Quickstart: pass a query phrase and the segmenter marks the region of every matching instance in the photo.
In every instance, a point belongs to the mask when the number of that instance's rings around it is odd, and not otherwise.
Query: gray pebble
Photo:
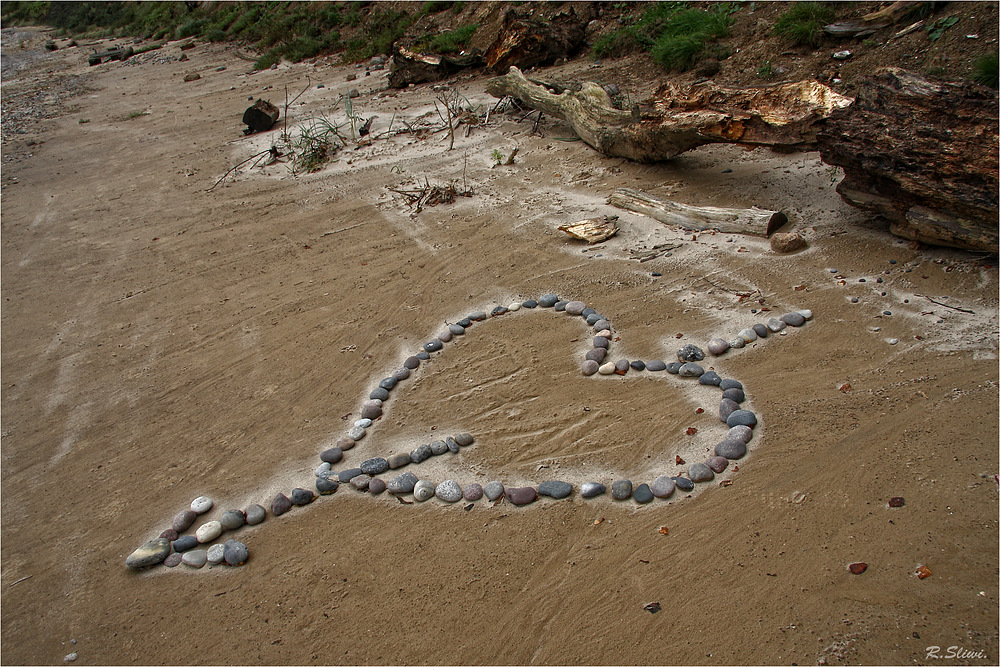
[[[730,348],[730,344],[725,340],[721,338],[715,338],[710,340],[707,346],[709,353],[715,356],[718,356],[724,353]]]
[[[225,530],[235,530],[243,526],[246,522],[246,516],[242,511],[233,509],[225,512],[220,519],[221,524]]]
[[[664,371],[667,367],[666,363],[660,360],[653,360],[646,363],[645,367],[647,371],[654,372]]]
[[[705,373],[704,369],[696,363],[692,362],[685,362],[678,370],[678,375],[685,377],[699,377]]]
[[[490,313],[491,317],[497,317],[507,313],[509,308],[502,306],[497,305]]]
[[[78,659],[78,652],[72,652],[63,657],[64,662],[72,662]],[[166,564],[166,561],[163,563]]]
[[[234,566],[239,566],[245,563],[249,556],[249,551],[245,543],[232,539],[226,541],[224,545],[224,558],[227,565]]]
[[[389,470],[388,461],[384,458],[378,457],[374,457],[361,462],[360,466],[359,466],[363,473],[372,476],[381,474]]]
[[[427,480],[418,480],[414,486],[413,491],[414,499],[419,502],[423,502],[433,497],[435,493],[435,485],[431,482]]]
[[[803,314],[799,312],[792,312],[781,316],[780,320],[784,322],[790,326],[797,327],[803,326],[806,320]]]
[[[705,463],[715,474],[722,473],[727,467],[729,462],[727,458],[720,456],[714,456],[706,459]]]
[[[365,473],[358,467],[342,470],[338,475],[338,481],[342,483],[349,483],[351,479]]]
[[[451,503],[459,501],[463,498],[463,491],[460,485],[455,480],[447,480],[436,486],[434,492],[437,497],[443,501]]]
[[[302,506],[310,503],[315,499],[315,494],[310,490],[297,487],[292,490],[290,495],[290,499],[293,505]]]
[[[173,542],[173,548],[175,552],[184,552],[198,546],[198,539],[193,535],[186,535],[180,537]]]
[[[187,509],[180,512],[173,518],[171,527],[176,531],[180,533],[188,529],[195,521],[198,515],[194,511]]]
[[[382,387],[378,387],[370,393],[370,399],[375,399],[384,401],[388,399],[390,395],[389,391]]]
[[[565,304],[565,313],[576,316],[581,315],[585,308],[586,308],[586,304],[580,301],[570,301]]]
[[[564,312],[569,302],[564,300],[558,300],[553,306],[555,311],[560,312]]]
[[[668,373],[676,375],[679,373],[680,369],[684,364],[680,362],[672,362],[667,364],[665,368]]]
[[[504,495],[505,489],[504,485],[498,481],[491,481],[483,487],[484,494],[488,500],[492,502],[495,501]]]
[[[587,318],[597,313],[597,311],[590,307],[585,307],[580,314],[583,318]]]
[[[359,441],[365,436],[366,432],[365,428],[359,427],[353,427],[348,430],[347,437],[355,441]]]
[[[331,470],[331,463],[325,462],[319,465],[314,472],[314,476],[318,478],[323,478],[328,477]]]
[[[745,444],[749,442],[752,438],[752,431],[751,427],[744,425],[738,425],[730,428],[726,439],[730,439],[739,440]]]
[[[525,308],[529,309],[533,309],[539,305],[537,300],[532,299],[528,299],[523,301],[521,305]]]
[[[610,341],[606,338],[602,336],[597,336],[593,338],[593,348],[601,348],[608,349],[610,345]]]
[[[407,494],[412,492],[418,479],[412,472],[405,472],[389,481],[387,485],[387,490],[391,493],[395,495]]]
[[[595,329],[599,331],[607,329],[607,327],[603,327],[599,329],[596,328],[596,323],[603,321],[603,317],[596,313],[592,313],[585,318],[588,325],[595,326]]]
[[[418,360],[422,361],[426,361],[430,359],[430,356],[428,352],[421,350],[415,356]]]
[[[404,367],[402,367],[392,372],[392,377],[398,381],[402,381],[410,377],[410,370]]]
[[[475,321],[482,321],[486,319],[487,315],[485,311],[475,311],[468,316],[468,319]]]
[[[595,347],[587,352],[585,355],[585,359],[594,361],[599,364],[603,362],[607,354],[607,349],[600,347]]]
[[[456,440],[452,437],[448,437],[445,441],[446,448],[453,453],[459,453],[459,446]]]
[[[384,378],[380,381],[378,386],[384,389],[389,390],[393,389],[398,382],[396,379],[391,376]]]
[[[663,475],[664,476],[659,476],[651,483],[650,488],[653,495],[659,498],[668,498],[673,494],[676,486],[671,477]]]
[[[538,486],[537,491],[539,495],[547,496],[556,499],[562,499],[568,497],[572,492],[572,484],[562,481],[551,480],[543,482]]]
[[[431,443],[430,444],[431,449],[434,456],[441,455],[449,451],[448,445],[443,440],[439,440]],[[457,445],[456,450],[457,452]]]
[[[387,459],[390,469],[397,469],[405,466],[412,462],[409,453],[398,453],[390,456]]]
[[[738,381],[734,379],[729,378],[723,379],[719,386],[722,390],[726,390],[732,388],[743,389],[743,385]]]
[[[729,347],[733,349],[739,349],[745,347],[747,341],[741,337],[738,336],[730,341],[729,342]]]
[[[589,359],[582,363],[580,367],[581,373],[585,376],[591,376],[599,371],[600,364],[596,361]]]
[[[322,478],[316,480],[316,488],[318,493],[322,495],[329,495],[335,493],[339,487],[339,483],[336,479],[328,478]]]
[[[325,462],[326,464],[331,465],[340,462],[343,457],[343,450],[337,446],[323,451],[320,456],[321,461]],[[329,470],[328,466],[327,470]]]
[[[368,485],[368,492],[374,495],[378,495],[384,492],[387,488],[387,484],[380,478],[375,477],[371,479]]]
[[[740,331],[738,335],[741,339],[743,339],[746,343],[750,343],[756,341],[758,337],[755,331],[751,328],[745,328]]]
[[[690,491],[694,489],[694,483],[689,479],[682,477],[676,476],[671,478],[675,482],[676,487],[682,491]]]
[[[604,494],[607,490],[605,485],[594,482],[586,482],[581,487],[581,496],[584,498],[592,498]]]
[[[176,540],[178,537],[177,531],[176,531],[171,528],[162,531],[158,537],[168,539],[166,540],[172,541]]]
[[[208,564],[215,565],[219,564],[224,560],[225,550],[225,544],[215,544],[208,548],[207,553],[207,560]]]
[[[535,489],[530,487],[523,487],[507,488],[505,491],[505,497],[512,505],[520,506],[529,504],[537,500],[537,493]]]
[[[367,490],[372,477],[366,474],[362,474],[354,477],[350,480],[350,484],[357,490],[362,491]]]
[[[625,479],[614,481],[611,488],[612,490],[612,495],[615,500],[625,500],[631,497],[633,489],[632,481]]]
[[[538,305],[545,308],[549,307],[553,307],[559,300],[558,296],[554,294],[546,294],[541,296],[538,300]]]
[[[468,433],[461,433],[455,436],[456,443],[463,447],[473,444],[474,440],[473,436]]]
[[[715,371],[706,371],[699,378],[699,383],[703,385],[713,386],[717,386],[721,383],[722,379]]]
[[[246,520],[248,525],[257,525],[264,521],[266,517],[266,511],[260,504],[251,504],[245,509]]]
[[[125,562],[127,566],[134,569],[138,569],[158,564],[163,562],[171,552],[171,542],[164,538],[156,538],[147,542],[135,550],[127,557]]]
[[[753,412],[746,410],[740,409],[731,413],[726,420],[727,425],[731,427],[739,425],[743,425],[751,427],[755,426],[757,422],[756,416]]]
[[[643,483],[636,487],[633,493],[633,498],[637,503],[644,504],[651,502],[653,500],[654,496],[648,484]]]
[[[676,354],[679,361],[684,362],[691,362],[700,361],[705,358],[704,352],[698,347],[692,344],[689,344],[678,350]]]
[[[773,332],[779,332],[786,328],[787,325],[779,319],[772,317],[767,321],[767,327]]]
[[[739,440],[727,439],[715,446],[714,453],[718,456],[733,460],[739,459],[746,454],[747,448],[745,443]]]
[[[740,409],[739,404],[732,400],[727,398],[723,398],[720,403],[719,414],[720,421],[726,422],[732,413]]]
[[[704,463],[694,463],[689,466],[688,474],[692,482],[706,482],[714,479],[714,473],[710,467]]]
[[[606,320],[602,319],[595,322],[593,326],[595,331],[599,332],[605,330],[611,330],[611,324]]]
[[[759,338],[765,338],[769,335],[769,330],[767,326],[763,324],[757,323],[752,326],[753,331],[756,333]]]
[[[467,501],[474,502],[482,498],[484,494],[484,490],[482,486],[476,483],[472,483],[465,486],[463,490],[463,498]]]
[[[454,335],[460,336],[465,334],[465,327],[457,324],[450,324],[448,327],[449,332]]]
[[[441,350],[443,347],[443,343],[439,340],[432,340],[427,342],[423,345],[423,349],[427,352],[433,352]]]
[[[430,458],[433,454],[431,447],[427,444],[422,444],[412,451],[411,451],[409,455],[412,462],[418,464]]]
[[[184,553],[182,557],[182,562],[187,565],[194,568],[201,568],[205,566],[207,562],[207,551],[204,549],[196,549]]]
[[[634,370],[641,371],[645,369],[646,367],[645,363],[641,360],[634,360],[630,362],[630,367]]]
[[[419,357],[414,356],[410,356],[403,362],[403,366],[411,370],[418,368],[420,361]],[[374,395],[372,398],[376,398]],[[383,397],[382,400],[386,400]]]
[[[366,419],[376,419],[382,416],[383,411],[381,406],[371,405],[365,405],[362,409],[361,416]],[[355,440],[357,440],[361,438],[354,438],[351,432],[362,427],[353,427],[351,431],[349,431],[348,436]],[[361,429],[362,433],[365,429]]]
[[[727,399],[731,400],[737,403],[742,403],[745,399],[745,394],[742,389],[734,388],[730,388],[725,390],[724,389],[722,396]]]
[[[621,359],[615,362],[615,372],[620,375],[625,375],[630,368],[629,360],[625,359]]]

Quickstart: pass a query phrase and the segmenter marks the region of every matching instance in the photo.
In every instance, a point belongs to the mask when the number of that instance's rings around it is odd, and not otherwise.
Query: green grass
[[[1000,86],[1000,60],[995,52],[994,54],[983,56],[975,61],[973,70],[972,79],[977,83],[996,89]]]
[[[776,35],[790,41],[794,44],[818,47],[822,41],[824,35],[823,28],[834,20],[835,14],[834,8],[825,3],[817,2],[796,2],[776,20],[773,30]]]
[[[450,54],[460,52],[466,48],[473,35],[478,28],[478,24],[469,25],[453,30],[440,33],[421,41],[418,45],[419,50],[439,54]]]

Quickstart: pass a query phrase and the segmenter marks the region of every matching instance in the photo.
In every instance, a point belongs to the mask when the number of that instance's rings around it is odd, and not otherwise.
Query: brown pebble
[[[195,521],[198,515],[194,511],[187,509],[178,513],[172,520],[172,527],[177,533],[181,533],[188,529]]]
[[[892,508],[896,508],[901,507],[905,505],[905,501],[903,497],[893,497],[888,501],[888,506]]]
[[[173,541],[177,539],[178,535],[177,531],[171,528],[163,531],[159,536],[160,538],[164,538],[170,541]]]
[[[859,575],[865,572],[867,568],[867,564],[862,562],[857,562],[849,565],[849,569],[852,574]]]
[[[796,232],[790,232],[788,233],[776,233],[771,236],[770,241],[771,249],[778,253],[791,253],[806,248],[808,244],[802,236]]]

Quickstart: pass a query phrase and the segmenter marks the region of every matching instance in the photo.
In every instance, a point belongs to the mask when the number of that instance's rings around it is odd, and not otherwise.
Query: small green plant
[[[494,162],[494,167],[502,164],[505,159],[505,155],[498,149],[493,149],[491,156]]]
[[[935,42],[943,36],[946,30],[959,22],[959,18],[955,16],[938,19],[924,28],[928,33],[928,37],[931,42]]]
[[[972,79],[978,83],[996,89],[1000,86],[1000,59],[996,53],[984,56],[976,60],[973,67]]]
[[[433,53],[444,54],[456,53],[462,51],[468,44],[471,38],[478,28],[478,24],[472,24],[454,30],[442,32],[426,39],[424,43],[427,50]]]
[[[823,39],[823,27],[833,21],[835,14],[834,9],[825,3],[815,2],[797,2],[776,20],[773,30],[776,35],[785,38],[797,45],[818,47]]]
[[[126,120],[131,120],[143,116],[149,115],[149,111],[133,111],[126,116]]]
[[[82,118],[78,120],[78,123],[81,124],[89,123],[90,121],[90,119],[82,119]]]
[[[262,70],[270,68],[274,64],[280,62],[280,56],[276,49],[272,49],[260,56],[254,64],[254,68],[257,70]]]
[[[293,173],[305,172],[310,173],[318,171],[329,161],[341,146],[346,145],[346,140],[339,131],[345,125],[338,125],[325,116],[321,116],[305,123],[299,128],[299,134],[291,143],[293,151],[292,164]]]
[[[775,73],[775,69],[770,60],[766,60],[757,70],[757,77],[767,80],[773,79]]]

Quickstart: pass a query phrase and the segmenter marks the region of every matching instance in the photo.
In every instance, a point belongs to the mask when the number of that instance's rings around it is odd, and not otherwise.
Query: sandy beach
[[[400,133],[342,150],[316,173],[293,173],[287,161],[222,175],[317,117],[344,120],[343,96],[354,87],[353,110],[374,120],[372,135],[435,118],[435,98],[454,90],[477,109],[496,105],[480,75],[389,91],[385,73],[321,60],[258,72],[238,48],[200,43],[180,62],[179,42],[131,59],[88,68],[84,46],[45,53],[34,31],[24,68],[4,67],[2,187],[2,663],[57,664],[72,652],[82,664],[998,664],[998,636],[998,286],[996,257],[910,243],[843,201],[834,189],[839,175],[813,152],[786,154],[728,146],[703,147],[656,166],[601,156],[556,119],[500,113],[454,133]],[[612,321],[611,358],[676,360],[676,351],[801,308],[814,312],[810,322],[702,362],[723,377],[738,378],[759,421],[748,453],[713,481],[649,504],[574,496],[516,507],[509,503],[412,503],[349,488],[232,534],[251,550],[243,567],[128,569],[124,559],[200,495],[216,503],[198,522],[314,484],[318,455],[348,431],[373,387],[451,322],[548,293],[585,302]],[[728,429],[718,418],[719,389],[660,372],[583,377],[579,368],[594,332],[581,319],[537,307],[476,323],[395,387],[384,412],[340,467],[467,431],[475,444],[408,469],[430,480],[536,486],[545,480],[647,482],[706,458]],[[685,232],[606,203],[619,186],[694,205],[781,209],[810,247],[779,256],[762,237]],[[628,81],[633,96],[650,92],[658,81],[638,79],[630,61],[578,60],[544,70],[554,80]],[[426,183],[471,190],[471,196],[415,212],[397,192]],[[557,225],[617,214],[619,234],[594,247],[568,237]],[[244,137],[241,116],[252,98],[268,99],[283,111],[275,130]],[[680,244],[668,254],[640,263],[637,253],[663,243]]]

